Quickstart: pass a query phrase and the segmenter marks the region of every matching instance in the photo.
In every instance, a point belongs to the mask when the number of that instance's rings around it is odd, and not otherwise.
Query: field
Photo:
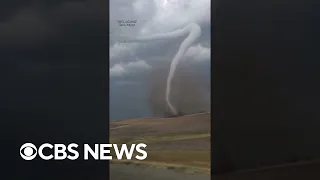
[[[148,145],[146,149],[148,153],[147,159],[143,161],[136,161],[132,160],[128,161],[120,160],[113,160],[112,163],[126,163],[160,167],[160,166],[172,169],[187,171],[194,171],[206,173],[210,173],[210,125],[211,121],[209,113],[195,115],[183,116],[171,118],[150,118],[114,121],[110,121],[110,142],[118,144],[123,143],[128,144],[144,142]]]
[[[114,165],[111,165],[111,176],[115,179],[133,179],[136,177],[152,177],[152,179],[171,179],[210,179],[210,129],[211,123],[210,114],[197,114],[199,115],[184,116],[172,118],[155,118],[137,119],[117,121],[111,121],[110,127],[111,143],[125,143],[129,144],[143,142],[147,144],[147,148],[148,156],[146,160],[142,161],[135,161],[113,160]],[[319,169],[320,165],[320,161],[312,161],[308,162],[299,162],[295,164],[283,164],[276,166],[265,167],[227,173],[228,174],[215,175],[212,177],[218,180],[230,179],[239,180],[253,180],[258,178],[262,180],[279,179],[320,179],[320,173]],[[200,172],[199,176],[195,174],[191,175],[176,174],[168,169],[179,170],[185,172]],[[150,167],[164,167],[168,170],[153,168]],[[138,167],[145,166],[143,168]]]

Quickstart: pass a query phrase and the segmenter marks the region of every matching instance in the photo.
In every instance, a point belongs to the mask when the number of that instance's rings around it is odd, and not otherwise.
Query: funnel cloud
[[[190,66],[183,64],[177,67],[174,77],[172,81],[171,92],[171,102],[176,109],[177,114],[172,114],[171,111],[167,105],[165,98],[166,90],[166,78],[169,71],[169,63],[160,67],[152,69],[148,75],[148,102],[152,112],[154,116],[167,117],[183,115],[195,113],[206,112],[210,110],[210,79],[206,79],[203,75],[192,71],[193,66]]]
[[[176,68],[184,54],[186,53],[189,47],[194,44],[195,41],[199,38],[201,34],[201,30],[200,26],[195,23],[191,23],[189,24],[183,28],[172,32],[158,34],[152,35],[154,36],[135,38],[128,38],[122,37],[121,43],[122,42],[127,42],[125,43],[136,42],[143,42],[159,40],[163,40],[175,38],[183,36],[187,34],[189,34],[188,35],[181,44],[178,51],[172,60],[170,66],[169,72],[167,77],[166,86],[165,99],[169,109],[170,109],[172,115],[179,115],[177,110],[172,103],[172,101],[170,97],[171,91],[172,80],[175,74]]]
[[[145,0],[127,1],[119,2],[121,1],[109,1],[113,7],[110,16],[111,21],[110,38],[110,81],[114,91],[109,95],[114,99],[112,119],[120,119],[135,118],[153,116],[175,116],[206,111],[209,109],[210,89],[209,85],[210,77],[210,5],[211,1],[205,0],[169,1],[165,3]],[[140,86],[134,86],[133,83],[120,86],[116,84],[119,81],[131,81]],[[129,64],[136,64],[140,61],[147,65],[139,68],[132,68]],[[129,25],[118,22],[135,22]],[[132,112],[132,109],[137,109],[137,111]]]

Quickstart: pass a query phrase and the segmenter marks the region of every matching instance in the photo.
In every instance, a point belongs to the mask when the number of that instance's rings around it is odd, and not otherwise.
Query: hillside
[[[169,118],[149,118],[114,121],[110,121],[110,139],[111,143],[125,143],[129,144],[142,142],[147,144],[148,159],[140,163],[151,165],[171,167],[176,169],[191,170],[206,172],[209,172],[210,166],[210,131],[211,119],[209,113],[202,113],[204,114],[199,114]],[[131,163],[135,163],[132,160]]]

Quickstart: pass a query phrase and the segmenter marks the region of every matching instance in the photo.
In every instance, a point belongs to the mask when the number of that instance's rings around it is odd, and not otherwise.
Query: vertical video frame
[[[128,152],[123,151],[124,154],[129,153],[130,158],[123,156],[119,158],[116,151],[111,149],[113,158],[110,162],[110,175],[112,180],[119,179],[155,178],[156,179],[210,179],[210,169],[211,165],[210,158],[211,135],[210,94],[211,90],[210,53],[210,0],[191,0],[187,1],[171,0],[146,0],[126,1],[110,0],[110,7],[110,96],[110,143],[119,145],[126,144]],[[131,145],[141,143],[146,144],[147,157],[141,161],[135,157],[139,152],[134,149],[130,152]]]

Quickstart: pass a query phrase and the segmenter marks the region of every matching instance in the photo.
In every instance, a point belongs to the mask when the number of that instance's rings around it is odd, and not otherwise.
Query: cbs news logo
[[[33,160],[38,154],[41,159],[46,160],[52,160],[50,159],[59,160],[65,160],[63,159],[75,160],[79,158],[79,152],[75,149],[79,146],[74,143],[68,144],[67,146],[63,144],[51,144],[47,143],[43,144],[37,148],[34,144],[30,143],[24,143],[20,148],[20,156],[25,160]],[[113,148],[116,156],[118,160],[122,160],[125,154],[127,160],[131,160],[133,156],[138,160],[143,160],[147,158],[147,153],[144,149],[147,145],[143,143],[139,143],[137,144],[131,144],[130,148],[128,148],[127,144],[122,144],[121,147],[118,147],[118,144],[95,144],[95,147],[92,149],[88,144],[84,144],[84,160],[89,160],[89,153],[93,159],[98,160],[112,160],[111,152],[110,148]],[[53,154],[45,155],[43,152],[45,148],[53,150]],[[134,156],[136,150],[139,155]]]

